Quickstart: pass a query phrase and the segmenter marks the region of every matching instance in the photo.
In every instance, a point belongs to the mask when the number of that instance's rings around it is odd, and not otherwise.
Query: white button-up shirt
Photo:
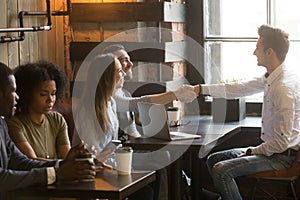
[[[262,115],[262,133],[261,138],[264,142],[257,146],[252,148],[252,154],[263,154],[269,156],[275,153],[280,153],[290,148],[298,150],[300,145],[300,133],[299,135],[300,127],[300,79],[293,70],[283,64],[278,67],[266,78],[265,76],[240,83],[224,84],[201,85],[201,90],[202,94],[207,94],[215,97],[231,99],[250,95],[264,91],[264,95]]]

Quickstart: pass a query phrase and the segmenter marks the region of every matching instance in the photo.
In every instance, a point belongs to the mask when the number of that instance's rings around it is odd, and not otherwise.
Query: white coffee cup
[[[168,122],[169,126],[179,126],[180,124],[180,108],[178,107],[169,107],[167,108]]]
[[[131,174],[132,162],[132,157],[133,151],[131,147],[119,147],[115,152],[116,169],[119,175],[127,175]]]

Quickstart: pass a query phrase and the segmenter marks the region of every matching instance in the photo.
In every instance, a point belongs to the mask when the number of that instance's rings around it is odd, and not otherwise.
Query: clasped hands
[[[84,147],[84,144],[82,140],[78,145],[72,147],[67,156],[62,162],[62,163],[56,172],[57,181],[74,181],[87,179],[92,180],[95,178],[96,174],[96,165],[100,166],[104,168],[111,168],[111,167],[101,162],[96,159],[95,158],[93,163],[87,160],[78,162],[79,161],[75,161],[78,155],[87,151]]]
[[[196,91],[195,87],[197,86],[187,85],[183,85],[177,89],[173,91],[175,95],[178,100],[183,102],[185,103],[189,103],[193,101],[193,100],[197,98],[198,94],[194,91]]]

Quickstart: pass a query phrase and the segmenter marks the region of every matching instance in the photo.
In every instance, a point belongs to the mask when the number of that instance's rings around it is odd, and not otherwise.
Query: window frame
[[[209,26],[209,17],[206,17],[207,2],[207,0],[203,0],[203,28],[202,26],[203,44],[204,48],[206,48],[206,45],[210,42],[221,42],[219,43],[226,42],[256,42],[258,38],[259,37],[252,37],[247,36],[243,37],[239,36],[235,37],[229,36],[231,37],[223,36],[214,36],[208,35],[208,30],[206,26]],[[247,99],[246,102],[246,111],[247,115],[256,116],[261,116],[262,98],[260,101]],[[274,0],[265,0],[266,4],[266,24],[275,25],[276,21],[275,22],[276,15],[274,7],[275,3]],[[290,41],[291,43],[296,42],[300,42],[300,38],[298,39],[291,38]],[[221,18],[222,17],[221,10],[219,13],[215,13],[217,17]],[[210,102],[204,101],[206,105],[205,107],[209,108],[210,106]],[[206,67],[207,63],[208,62],[204,61],[204,72]],[[217,6],[213,8],[218,10],[218,7],[220,11],[220,7]],[[220,25],[216,25],[216,27],[221,27]],[[204,80],[208,78],[203,76]],[[221,52],[219,54],[221,58]],[[219,67],[222,67],[221,63]],[[208,49],[205,49],[205,53],[206,51]],[[210,31],[213,32],[215,31]],[[205,71],[204,74],[206,73]]]

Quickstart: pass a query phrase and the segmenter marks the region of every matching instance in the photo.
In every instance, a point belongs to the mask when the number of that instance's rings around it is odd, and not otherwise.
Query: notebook
[[[177,140],[192,139],[199,138],[202,136],[198,135],[180,132],[170,131],[168,124],[167,114],[164,105],[160,104],[147,103],[143,102],[138,102],[138,106],[140,122],[141,122],[142,126],[143,133],[142,136],[146,138],[150,137],[155,138],[172,141],[173,140]]]

